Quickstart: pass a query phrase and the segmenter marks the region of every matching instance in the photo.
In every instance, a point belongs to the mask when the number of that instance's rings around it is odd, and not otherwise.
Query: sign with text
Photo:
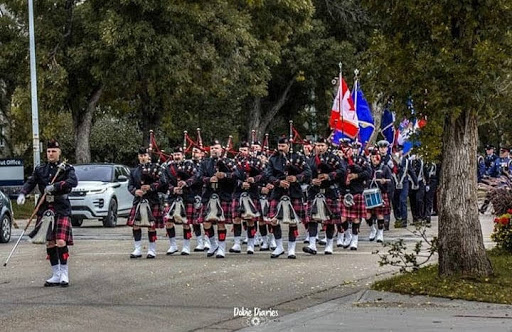
[[[23,185],[24,181],[24,174],[23,159],[0,159],[0,186],[14,186]]]

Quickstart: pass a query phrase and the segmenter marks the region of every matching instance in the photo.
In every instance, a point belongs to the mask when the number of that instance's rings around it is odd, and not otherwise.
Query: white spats
[[[134,241],[134,249],[130,256],[130,258],[138,258],[142,257],[142,241]]]

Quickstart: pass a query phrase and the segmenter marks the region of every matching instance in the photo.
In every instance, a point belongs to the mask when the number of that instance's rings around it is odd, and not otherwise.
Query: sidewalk
[[[334,300],[288,315],[271,320],[266,318],[256,319],[252,322],[260,325],[240,330],[243,331],[332,331],[465,331],[512,331],[512,306],[486,303],[420,296],[412,296],[369,290],[363,290],[356,293]]]

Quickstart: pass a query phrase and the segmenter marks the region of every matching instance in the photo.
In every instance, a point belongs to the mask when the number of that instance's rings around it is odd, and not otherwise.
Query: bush
[[[494,230],[491,235],[491,239],[496,242],[497,247],[506,251],[507,252],[512,253],[512,224],[511,220],[512,214],[512,191],[506,187],[504,188],[496,188],[491,194],[491,200],[496,216],[494,220]]]

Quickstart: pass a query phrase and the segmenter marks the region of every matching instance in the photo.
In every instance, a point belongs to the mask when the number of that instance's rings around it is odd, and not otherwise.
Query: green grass
[[[376,282],[372,285],[372,289],[414,295],[424,295],[466,300],[508,304],[512,304],[512,257],[511,253],[501,252],[495,249],[487,252],[494,270],[494,276],[486,278],[476,279],[465,279],[458,277],[446,277],[440,278],[438,275],[438,265],[429,265],[414,272],[402,274],[391,278]]]
[[[11,203],[12,206],[15,219],[28,219],[34,210],[35,208],[34,198],[31,194],[31,196],[27,197],[25,204],[21,206],[17,204],[16,200],[12,200]]]

